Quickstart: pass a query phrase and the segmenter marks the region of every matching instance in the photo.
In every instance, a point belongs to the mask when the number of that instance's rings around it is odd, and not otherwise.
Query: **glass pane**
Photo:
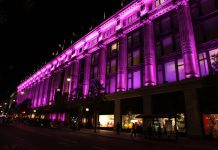
[[[132,58],[131,53],[132,52],[128,53],[128,66],[132,66]]]
[[[139,30],[137,33],[136,31],[133,35],[133,46],[138,46],[140,43],[140,37]]]
[[[133,73],[133,88],[136,89],[141,87],[141,71],[137,71]]]
[[[110,93],[114,93],[115,91],[115,77],[112,77],[110,81]]]
[[[201,76],[205,76],[208,75],[208,65],[206,55],[206,53],[203,53],[199,54],[199,60],[200,70]]]
[[[214,70],[218,71],[218,49],[213,50],[209,51],[210,58],[211,62],[211,64]]]
[[[128,42],[127,40],[128,44],[128,48],[131,48],[132,42],[132,36],[130,36],[132,35],[128,36]]]
[[[112,54],[116,53],[117,49],[117,43],[114,43],[111,47],[111,54]]]
[[[161,25],[162,32],[170,32],[168,31],[172,28],[171,27],[170,17],[167,17],[163,19],[162,18]]]
[[[178,70],[179,76],[179,80],[185,79],[185,77],[184,64],[183,59],[179,59],[178,62]]]
[[[114,60],[111,60],[111,73],[115,73],[116,71],[116,59],[112,59]]]
[[[169,62],[165,64],[165,73],[166,81],[171,82],[176,81],[176,77],[175,62],[173,61],[171,62]]]
[[[161,70],[162,71],[158,71],[158,84],[162,84],[163,82],[163,71]]]
[[[140,50],[134,50],[133,53],[133,65],[137,65],[140,64]]]
[[[130,77],[128,80],[128,90],[131,90],[132,88],[132,79]]]
[[[164,55],[166,55],[172,52],[173,50],[173,40],[171,36],[169,37],[168,37],[164,39],[163,39],[162,43],[163,42]]]

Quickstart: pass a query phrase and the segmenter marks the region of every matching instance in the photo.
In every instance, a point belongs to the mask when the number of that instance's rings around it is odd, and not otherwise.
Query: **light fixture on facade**
[[[21,93],[23,96],[24,92],[24,91],[22,91]]]
[[[33,110],[34,113],[36,113],[36,110]]]
[[[84,109],[88,112],[89,110],[89,108]]]
[[[4,105],[7,105],[7,103],[4,103]]]
[[[71,78],[67,78],[67,82],[70,82],[71,80]]]
[[[59,93],[61,91],[59,87],[57,90]]]
[[[14,103],[16,100],[13,100]]]

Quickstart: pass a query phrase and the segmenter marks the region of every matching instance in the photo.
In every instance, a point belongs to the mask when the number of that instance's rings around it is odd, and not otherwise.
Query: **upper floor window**
[[[168,0],[156,0],[155,3],[155,5],[156,7],[160,5],[166,1]]]
[[[92,54],[91,70],[91,79],[96,79],[98,76],[98,68],[99,56],[99,52],[96,52]]]
[[[117,54],[119,50],[119,43],[117,42],[115,43],[114,43],[108,47],[109,51],[108,49],[108,57],[110,57]]]
[[[85,63],[85,58],[84,58],[80,60],[79,67],[79,78],[78,83],[80,83],[78,84],[83,83],[84,77]]]
[[[141,34],[140,30],[137,31],[129,34],[127,38],[128,49],[133,48],[138,46],[142,43],[141,40],[142,42],[141,38]]]
[[[184,62],[183,59],[177,59],[175,60],[161,64],[160,63],[157,67],[157,74],[158,84],[161,84],[165,82],[174,82],[178,80],[182,80],[186,78],[185,77]]]

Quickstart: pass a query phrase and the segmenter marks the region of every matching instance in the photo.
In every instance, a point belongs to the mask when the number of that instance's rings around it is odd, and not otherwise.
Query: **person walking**
[[[116,132],[119,136],[120,132],[120,125],[119,120],[116,125]]]
[[[136,136],[136,126],[134,122],[132,125],[131,134],[131,136]]]

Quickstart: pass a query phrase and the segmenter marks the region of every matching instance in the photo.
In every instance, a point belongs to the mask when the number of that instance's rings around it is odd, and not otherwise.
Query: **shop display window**
[[[218,139],[218,114],[204,114],[203,117],[204,128],[204,132],[206,136],[210,136],[215,139]]]
[[[132,124],[134,123],[138,124],[136,125],[142,127],[143,123],[142,118],[136,118],[136,116],[140,115],[138,114],[130,114],[126,115],[122,115],[122,128],[125,129],[131,129],[132,128]]]
[[[99,115],[100,128],[101,127],[105,127],[112,128],[114,127],[114,115]]]

